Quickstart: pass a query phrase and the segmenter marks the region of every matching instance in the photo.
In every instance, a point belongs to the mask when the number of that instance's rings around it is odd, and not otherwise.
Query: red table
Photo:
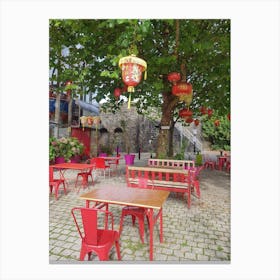
[[[228,156],[217,156],[218,158],[218,167],[220,171],[222,170],[224,165],[227,160]]]
[[[107,187],[97,188],[90,192],[82,195],[81,194],[80,199],[86,200],[86,207],[89,207],[90,200],[99,203],[113,204],[127,206],[134,206],[141,207],[145,208],[147,217],[149,221],[150,245],[150,260],[153,261],[153,234],[154,226],[159,217],[160,221],[160,242],[163,243],[163,232],[162,209],[163,205],[165,201],[169,195],[170,191],[145,189],[141,188],[120,187],[118,188],[109,186]],[[154,210],[158,210],[158,212],[154,217]]]
[[[64,174],[65,170],[69,169],[73,170],[77,170],[85,172],[91,170],[89,169],[94,168],[94,164],[76,163],[59,163],[61,164],[56,164],[49,166],[51,167],[59,170],[59,171],[61,175],[64,179],[67,185],[67,182],[64,176]],[[87,184],[87,179],[86,181],[83,177],[82,185],[83,189]],[[80,187],[78,190],[79,191]]]

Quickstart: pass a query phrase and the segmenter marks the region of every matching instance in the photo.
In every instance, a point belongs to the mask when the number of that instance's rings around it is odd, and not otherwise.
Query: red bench
[[[153,167],[173,168],[182,169],[187,169],[194,168],[195,166],[195,162],[191,160],[183,160],[165,159],[149,159],[148,162],[148,166]]]
[[[130,187],[139,187],[139,180],[145,179],[147,183],[147,188],[165,190],[172,192],[186,193],[187,197],[187,203],[189,209],[191,205],[191,195],[193,190],[190,178],[189,172],[188,170],[180,169],[161,168],[155,167],[146,167],[126,166],[126,175],[127,185]]]

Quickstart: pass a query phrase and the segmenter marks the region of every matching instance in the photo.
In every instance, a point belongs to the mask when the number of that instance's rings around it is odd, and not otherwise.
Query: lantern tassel
[[[148,79],[147,78],[147,71],[145,71],[144,74],[144,80]]]
[[[130,109],[131,99],[131,93],[129,94],[128,105],[128,109]]]

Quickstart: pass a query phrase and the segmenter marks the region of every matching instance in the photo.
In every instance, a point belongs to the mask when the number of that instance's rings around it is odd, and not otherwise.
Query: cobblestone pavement
[[[192,196],[192,204],[190,209],[187,208],[186,199],[175,193],[170,194],[163,207],[164,243],[159,243],[159,225],[154,226],[154,263],[161,263],[207,263],[211,262],[226,263],[230,262],[230,195],[230,175],[224,171],[206,169],[200,173],[201,199]],[[73,207],[84,206],[85,202],[79,198],[80,195],[97,187],[106,187],[112,185],[119,189],[126,186],[124,175],[124,164],[121,160],[119,174],[106,179],[102,176],[97,176],[94,183],[78,193],[74,188],[76,176],[76,172],[68,170],[64,173],[69,183],[66,196],[60,191],[59,199],[55,200],[54,195],[50,195],[49,200],[49,263],[78,263],[81,241],[70,212]],[[130,216],[126,217],[120,239],[122,261],[126,263],[149,262],[149,234],[147,224],[145,228],[145,244],[141,244],[137,221],[133,228]],[[115,229],[118,229],[121,210],[121,206],[110,205],[110,209],[113,213],[115,221]],[[110,262],[118,260],[114,246],[110,254]],[[92,263],[99,262],[97,257],[93,254],[91,261],[85,261],[82,263]],[[136,161],[135,165],[142,165],[146,159]]]

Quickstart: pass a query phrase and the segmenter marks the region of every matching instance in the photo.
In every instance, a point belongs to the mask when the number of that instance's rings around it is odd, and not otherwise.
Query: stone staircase
[[[203,146],[202,141],[201,128],[200,124],[197,128],[194,124],[192,124],[189,126],[182,126],[182,124],[181,123],[177,123],[176,122],[175,127],[178,131],[182,137],[186,137],[188,139],[189,143],[188,149],[193,149],[195,143],[196,152],[197,151],[202,151]]]

